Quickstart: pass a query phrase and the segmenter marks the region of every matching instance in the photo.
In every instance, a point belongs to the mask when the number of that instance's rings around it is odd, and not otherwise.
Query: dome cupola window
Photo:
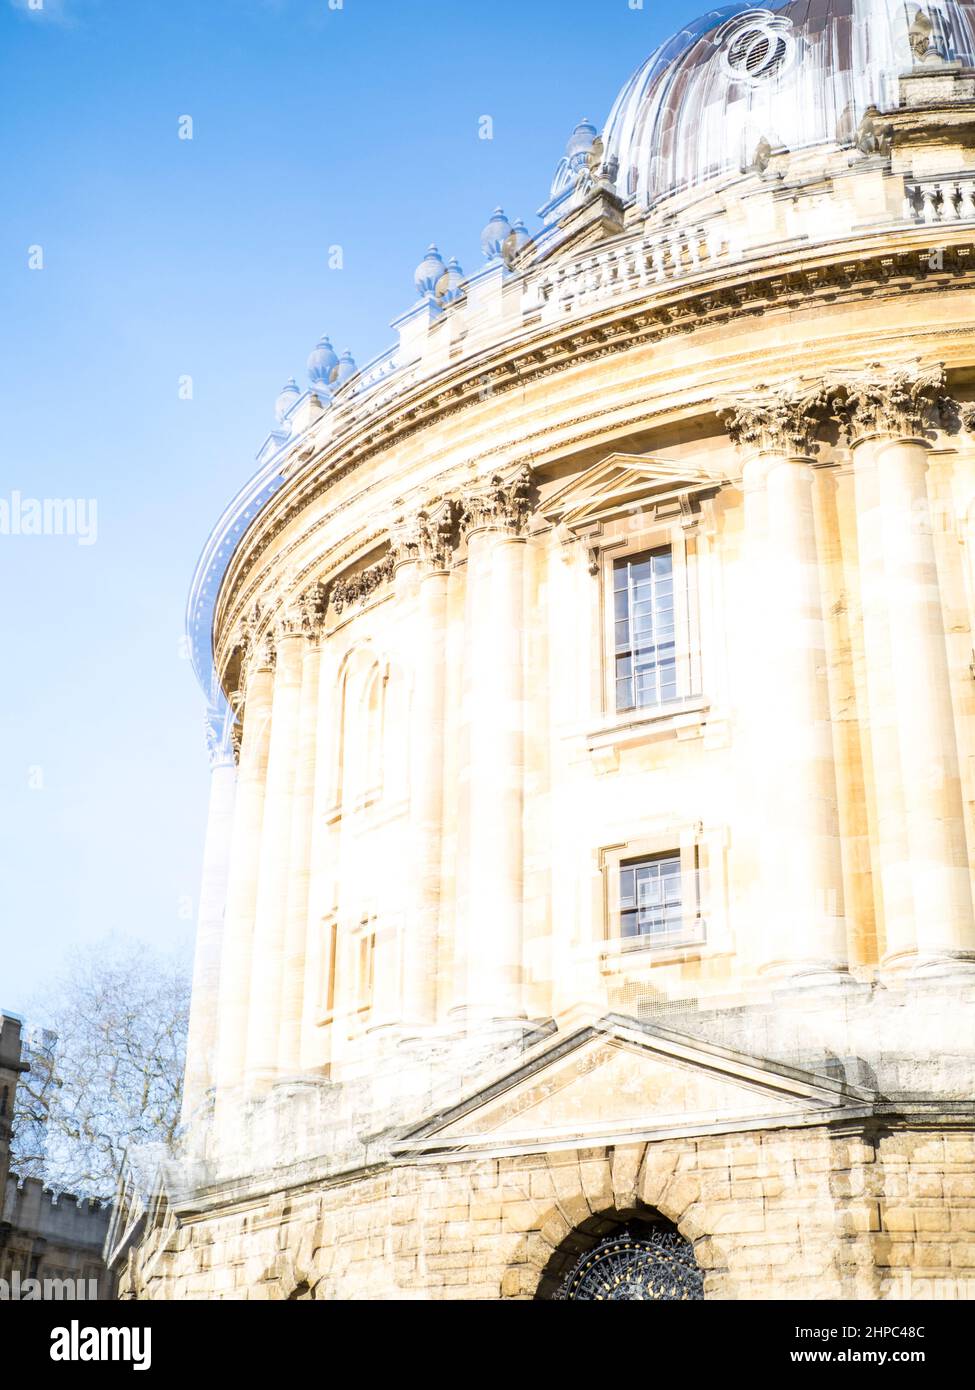
[[[796,51],[790,20],[774,16],[768,12],[756,11],[744,16],[742,24],[729,35],[723,55],[723,66],[727,75],[736,81],[754,83],[769,80],[791,65]]]

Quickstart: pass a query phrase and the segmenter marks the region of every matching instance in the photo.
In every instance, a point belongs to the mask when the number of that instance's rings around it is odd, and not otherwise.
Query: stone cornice
[[[733,269],[739,280],[751,271],[746,283],[736,283],[729,267],[720,278],[713,268],[703,286],[664,287],[665,294],[648,293],[640,302],[614,306],[586,318],[566,320],[556,340],[545,341],[533,335],[490,370],[493,395],[612,354],[740,317],[743,312],[764,313],[780,307],[791,310],[808,301],[838,301],[924,291],[932,279],[944,290],[970,289],[975,273],[975,245],[960,238],[945,247],[942,269],[930,268],[927,242],[922,250],[916,227],[894,232],[884,245],[851,251],[849,260],[824,263],[809,253],[783,271],[781,259],[766,268],[738,264]],[[454,386],[447,377],[415,389],[391,405],[376,422],[349,421],[348,429],[331,440],[325,453],[308,458],[267,505],[237,549],[216,610],[218,628],[234,616],[228,609],[245,582],[252,593],[263,584],[254,562],[273,545],[276,534],[316,498],[395,441],[417,434],[435,421],[473,407],[483,398],[485,373],[478,360],[467,360],[456,369]],[[468,461],[472,467],[498,450],[489,446]],[[564,422],[532,434],[531,446],[544,435],[564,428]],[[948,241],[950,230],[939,226],[940,240]]]
[[[950,291],[970,289],[975,278],[975,242],[966,230],[966,239],[950,245],[950,228],[939,228],[939,243],[944,243],[943,268],[930,267],[930,236],[921,239],[915,227],[892,233],[890,245],[851,248],[846,259],[822,261],[811,250],[803,257],[793,252],[794,265],[749,266],[738,262],[721,276],[712,268],[705,285],[665,286],[662,294],[649,293],[643,301],[608,308],[583,319],[568,319],[555,341],[530,336],[518,352],[512,349],[488,371],[482,358],[467,359],[456,370],[456,384],[448,378],[418,387],[392,405],[384,419],[372,425],[351,418],[346,431],[331,440],[324,453],[315,452],[289,478],[287,487],[269,503],[252,527],[253,545],[240,544],[228,573],[230,597],[238,582],[234,576],[254,562],[281,528],[296,517],[306,505],[377,454],[423,430],[436,419],[447,418],[483,402],[487,382],[492,397],[594,360],[701,328],[719,326],[748,313],[762,314],[781,307],[791,311],[805,304],[860,299],[865,294],[913,294],[924,290],[931,279]],[[497,449],[488,444],[470,463],[490,458]],[[898,249],[897,240],[917,243]]]

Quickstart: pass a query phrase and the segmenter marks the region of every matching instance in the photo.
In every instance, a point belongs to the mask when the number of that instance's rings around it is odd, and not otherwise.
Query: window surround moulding
[[[597,525],[598,530],[588,538],[590,569],[598,588],[593,605],[593,637],[598,655],[599,683],[598,708],[593,710],[584,733],[588,750],[598,761],[622,746],[669,736],[690,738],[704,735],[710,698],[704,688],[699,540],[706,511],[682,507],[668,515],[640,516],[638,526],[624,529],[621,517]],[[666,704],[617,710],[612,616],[614,561],[660,548],[670,548],[674,562],[674,591],[678,605],[681,639],[678,656],[684,690]]]
[[[323,812],[326,825],[333,826],[344,820],[352,824],[354,829],[365,833],[400,819],[408,812],[410,803],[409,795],[402,795],[394,799],[386,798],[381,788],[373,788],[359,796],[350,804],[339,802],[334,803]]]
[[[643,455],[613,452],[548,495],[539,505],[538,512],[553,526],[578,538],[595,524],[609,522],[621,516],[656,512],[662,505],[683,513],[691,525],[705,495],[713,495],[731,480],[725,475],[716,476],[688,461],[668,459],[651,454]]]
[[[596,758],[608,750],[626,747],[672,736],[681,739],[703,737],[706,731],[710,703],[706,696],[700,694],[686,696],[656,707],[622,712],[585,731],[584,736],[588,752]]]
[[[734,955],[727,908],[727,827],[720,825],[705,827],[702,822],[677,822],[649,829],[627,841],[603,846],[595,853],[601,885],[601,923],[598,935],[600,972],[605,977],[635,974],[669,965],[680,965]],[[679,850],[683,883],[693,884],[695,920],[702,917],[705,929],[701,940],[658,947],[649,944],[625,945],[620,930],[619,876],[622,864]]]
[[[382,788],[375,784],[349,801],[343,799],[336,801],[325,810],[324,817],[326,824],[333,825],[344,820],[361,820],[374,807],[382,803]]]
[[[334,1023],[337,1017],[336,994],[339,979],[338,960],[341,938],[338,909],[334,906],[321,917],[319,924],[319,986],[317,1004],[315,1011],[315,1026],[324,1028]]]
[[[344,933],[346,943],[345,953],[352,993],[347,1002],[346,1017],[351,1038],[362,1025],[364,1020],[367,1025],[373,1008],[375,993],[375,965],[378,934],[377,913],[364,911],[359,920],[349,926],[345,932],[339,931],[340,939]]]

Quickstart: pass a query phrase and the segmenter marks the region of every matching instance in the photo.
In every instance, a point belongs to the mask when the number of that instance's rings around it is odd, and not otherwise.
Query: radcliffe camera
[[[194,1304],[646,1301],[710,1306],[645,1314],[654,1347],[715,1362],[730,1349],[780,1377],[798,1363],[948,1366],[962,1353],[975,1264],[975,0],[736,0],[700,14],[691,0],[499,0],[488,9],[432,0],[0,0],[6,189],[1,243],[6,387],[0,538],[5,630],[1,857],[7,925],[0,965],[0,1289],[13,1345],[40,1359],[182,1374],[196,1333],[219,1371],[287,1373],[280,1347],[338,1326],[311,1312],[223,1310],[220,1331]]]

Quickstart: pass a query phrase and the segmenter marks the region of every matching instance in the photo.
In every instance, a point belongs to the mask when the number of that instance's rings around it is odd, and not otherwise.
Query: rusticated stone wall
[[[629,1217],[662,1215],[690,1240],[704,1273],[706,1299],[970,1297],[975,1287],[975,1132],[935,1128],[839,1133],[820,1128],[745,1133],[470,1161],[391,1166],[316,1190],[282,1192],[262,1202],[223,1199],[215,1216],[167,1211],[121,1279],[121,1297],[272,1299],[526,1299],[550,1295],[578,1255]]]

